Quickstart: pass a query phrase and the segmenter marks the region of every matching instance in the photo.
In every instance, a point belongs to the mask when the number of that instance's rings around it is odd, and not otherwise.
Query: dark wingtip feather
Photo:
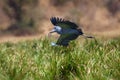
[[[51,17],[50,20],[53,25],[56,25],[57,21],[56,23],[56,18],[55,17]]]
[[[63,18],[55,17],[51,17],[50,20],[53,25],[58,25],[56,24],[61,23],[69,25],[70,28],[77,28],[78,27],[75,23],[71,22],[68,20],[64,20]]]
[[[64,19],[57,17],[51,17],[50,20],[53,25],[55,25],[60,22],[63,22],[64,20]]]

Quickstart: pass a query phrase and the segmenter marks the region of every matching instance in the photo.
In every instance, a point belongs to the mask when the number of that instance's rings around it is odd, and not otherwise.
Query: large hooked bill
[[[57,32],[55,31],[57,30],[53,29],[48,33],[52,33]]]
[[[52,33],[53,33],[57,30],[53,29],[48,33],[48,37],[50,37]]]

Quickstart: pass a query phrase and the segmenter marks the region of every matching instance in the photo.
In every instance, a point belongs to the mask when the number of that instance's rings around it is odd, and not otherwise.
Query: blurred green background
[[[0,80],[119,80],[120,78],[120,0],[0,0]],[[74,41],[71,41],[68,47],[56,46],[51,46],[50,43],[57,40],[56,36],[52,37],[53,38],[46,37],[48,33],[53,27],[49,19],[53,16],[61,17],[74,22],[80,26],[83,29],[84,33],[95,36],[95,39],[85,39],[80,37]]]

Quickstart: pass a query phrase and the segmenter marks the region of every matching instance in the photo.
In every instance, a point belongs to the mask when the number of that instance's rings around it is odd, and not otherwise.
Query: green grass
[[[79,40],[71,42],[69,47],[62,47],[58,46],[54,47],[50,46],[50,43],[51,41],[47,39],[38,39],[40,40],[27,41],[21,42],[14,44],[10,42],[0,44],[0,80],[119,80],[120,78],[120,39],[116,39],[102,40],[98,39],[97,41],[93,40]]]

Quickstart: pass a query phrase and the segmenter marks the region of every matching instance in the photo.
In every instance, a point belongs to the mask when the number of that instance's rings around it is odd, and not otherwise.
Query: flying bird
[[[81,28],[79,28],[79,26],[73,22],[69,21],[70,20],[65,20],[61,18],[55,17],[51,17],[53,18],[50,18],[51,23],[55,26],[54,27],[49,33],[51,33],[58,32],[56,33],[60,34],[60,36],[57,41],[56,43],[52,43],[52,46],[62,45],[63,46],[68,46],[70,41],[72,40],[76,40],[74,39],[78,38],[78,36],[82,35],[86,37],[87,38],[94,38],[91,36],[84,35],[84,34]]]

